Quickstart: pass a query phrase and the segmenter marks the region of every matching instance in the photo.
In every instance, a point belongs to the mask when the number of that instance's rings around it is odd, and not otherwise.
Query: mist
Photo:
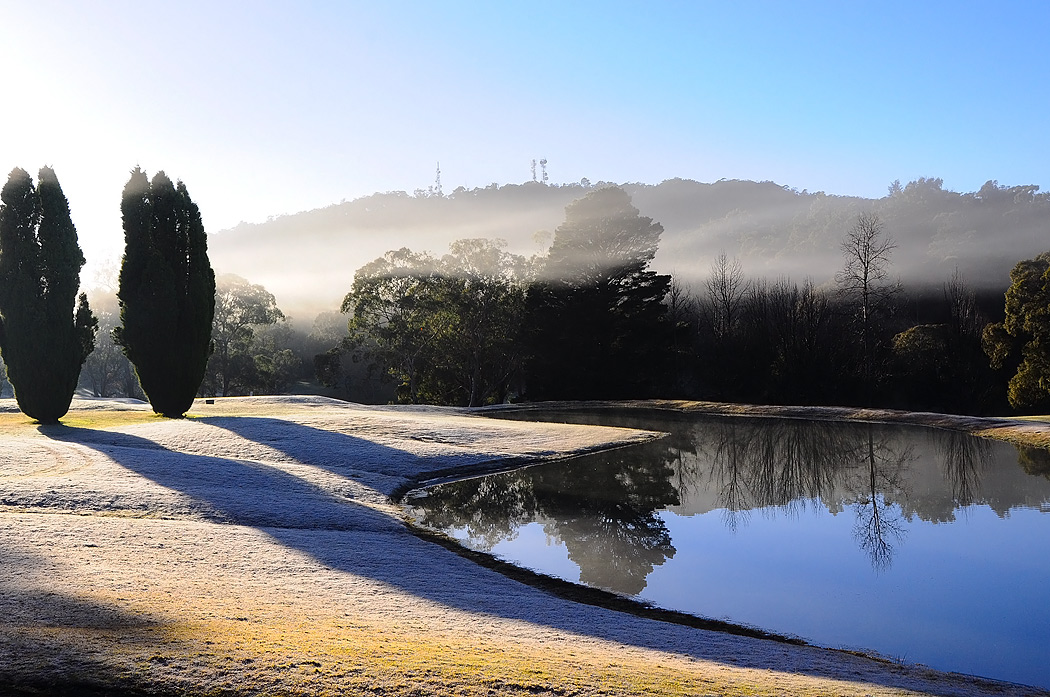
[[[622,184],[641,213],[665,228],[652,268],[689,285],[704,281],[714,258],[723,252],[739,260],[747,277],[809,279],[819,286],[831,281],[842,263],[839,244],[860,213],[875,212],[896,244],[891,273],[908,286],[938,286],[957,270],[969,285],[979,289],[1005,289],[1013,264],[1047,250],[1046,232],[1050,224],[1050,196],[1033,185],[1006,187],[990,181],[976,193],[960,193],[944,190],[940,179],[920,179],[903,186],[893,184],[881,200],[799,191],[776,183],[733,180],[709,183],[674,178],[657,185]],[[555,229],[564,221],[565,206],[605,183],[557,185],[532,182],[467,190],[461,187],[449,194],[388,192],[253,224],[243,224],[210,235],[211,262],[219,273],[235,273],[269,289],[289,318],[308,324],[319,313],[336,309],[352,284],[355,270],[388,251],[404,247],[441,257],[454,240],[477,237],[506,240],[506,251],[528,257],[545,253]]]

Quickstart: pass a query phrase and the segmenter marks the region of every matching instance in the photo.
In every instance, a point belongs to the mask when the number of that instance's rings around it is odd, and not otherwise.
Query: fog
[[[772,182],[722,181],[708,184],[674,178],[658,185],[622,184],[641,214],[663,224],[664,232],[653,266],[656,271],[673,273],[686,284],[702,282],[719,252],[738,258],[748,278],[810,278],[818,285],[829,282],[842,264],[839,243],[860,212],[875,212],[896,244],[891,273],[908,285],[941,285],[957,268],[966,282],[980,289],[1005,289],[1011,266],[1050,248],[1046,234],[1050,227],[1050,197],[1035,186],[1005,187],[991,181],[976,193],[945,191],[939,179],[922,179],[891,188],[880,200],[799,191]],[[506,239],[508,252],[528,256],[544,253],[556,228],[564,221],[565,206],[603,183],[554,186],[533,182],[520,185],[493,186],[438,195],[431,192],[381,193],[315,210],[277,217],[261,224],[245,224],[210,235],[211,262],[219,273],[235,273],[271,290],[284,312],[299,322],[310,322],[317,313],[336,309],[351,285],[355,270],[389,250],[404,247],[441,256],[455,239],[479,237]]]

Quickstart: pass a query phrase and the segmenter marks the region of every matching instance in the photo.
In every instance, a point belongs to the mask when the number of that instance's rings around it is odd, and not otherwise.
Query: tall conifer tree
[[[83,293],[77,297],[80,270],[85,262],[71,218],[67,200],[53,170],[45,166],[38,173],[39,186],[35,187],[29,174],[20,168],[13,169],[1,195],[0,220],[0,346],[19,407],[27,415],[43,423],[55,423],[67,413],[84,361],[93,348],[97,322]]]
[[[215,277],[207,255],[207,241],[199,211],[181,180],[176,186],[163,172],[158,172],[151,182],[140,168],[135,168],[124,190],[121,205],[126,246],[120,274],[118,297],[120,302],[121,326],[115,329],[114,338],[134,365],[141,386],[156,413],[173,418],[181,417],[190,407],[203,379],[212,348],[211,335],[215,297]]]

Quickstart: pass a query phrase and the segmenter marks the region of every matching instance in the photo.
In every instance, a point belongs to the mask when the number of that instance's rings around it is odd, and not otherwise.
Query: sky
[[[1004,185],[1050,184],[1046,121],[1050,100],[1045,48],[1050,22],[1049,2],[753,2],[490,1],[486,2],[287,2],[206,0],[171,3],[0,0],[0,169],[55,167],[91,268],[119,258],[123,248],[119,195],[135,165],[185,182],[210,232],[382,192],[433,186],[439,162],[443,191],[529,181],[531,160],[546,158],[550,182],[602,181],[658,183],[668,178],[769,180],[802,190],[880,198],[891,181],[940,176],[951,191],[973,191],[992,178]]]

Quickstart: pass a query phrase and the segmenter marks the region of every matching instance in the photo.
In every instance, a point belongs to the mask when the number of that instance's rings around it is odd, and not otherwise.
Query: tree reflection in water
[[[903,492],[904,471],[912,459],[910,447],[898,452],[883,439],[876,439],[873,425],[866,426],[866,436],[859,449],[860,460],[867,465],[867,488],[857,499],[854,505],[857,517],[853,531],[854,537],[860,547],[869,557],[873,568],[878,571],[888,569],[891,564],[895,544],[904,538],[904,530],[900,508],[887,503],[887,494]]]
[[[990,450],[990,442],[984,439],[969,437],[957,433],[941,431],[938,438],[942,455],[942,471],[945,481],[951,485],[952,499],[956,507],[963,507],[971,505],[978,501],[980,496],[980,484]]]
[[[772,507],[793,515],[805,508],[808,501],[826,499],[834,489],[835,476],[849,461],[842,456],[849,451],[850,443],[840,428],[824,423],[784,420],[726,419],[720,422],[693,427],[694,450],[698,455],[689,474],[694,495],[707,479],[717,492],[717,499],[728,527],[734,531],[750,510]]]
[[[789,515],[796,515],[810,505],[823,501],[833,512],[845,503],[852,504],[857,518],[853,535],[876,569],[886,569],[891,562],[894,543],[903,536],[900,509],[888,503],[881,492],[900,492],[903,473],[911,459],[909,449],[898,453],[885,437],[880,437],[874,427],[796,420],[732,419],[694,429],[698,453],[703,455],[689,477],[679,476],[679,480],[690,480],[695,486],[704,481],[702,470],[707,469],[727,526],[735,531],[752,509],[774,509]]]
[[[580,567],[580,582],[626,594],[638,594],[645,588],[648,573],[676,553],[666,526],[655,511],[680,502],[672,481],[673,469],[667,464],[675,457],[665,438],[636,448],[616,450],[572,460],[438,486],[428,497],[418,502],[421,525],[440,529],[465,528],[478,546],[488,550],[502,540],[514,538],[518,527],[532,521],[539,522],[547,535],[564,543],[570,559]]]
[[[795,516],[808,508],[824,507],[835,516],[851,508],[856,517],[852,537],[877,572],[890,568],[895,550],[905,539],[905,519],[914,515],[931,522],[953,519],[955,509],[978,502],[990,445],[986,441],[958,433],[861,424],[735,417],[660,419],[575,413],[550,419],[664,430],[668,437],[639,446],[435,487],[427,497],[413,501],[418,522],[433,529],[465,530],[474,545],[486,549],[515,537],[520,526],[537,521],[550,539],[564,543],[570,559],[579,566],[581,582],[629,594],[638,594],[645,588],[647,575],[677,552],[659,511],[670,508],[678,515],[696,515],[718,510],[726,526],[733,531],[747,523],[749,511],[759,510]],[[939,461],[938,482],[914,482],[915,443]]]

